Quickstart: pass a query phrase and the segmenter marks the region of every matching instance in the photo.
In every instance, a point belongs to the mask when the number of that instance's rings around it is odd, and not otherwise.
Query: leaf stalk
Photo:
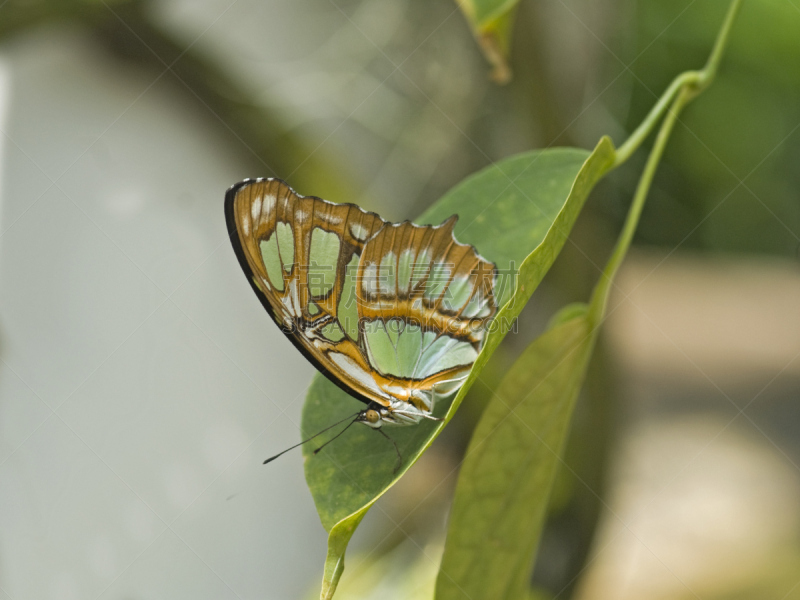
[[[654,129],[676,97],[684,90],[689,90],[691,94],[687,101],[693,98],[707,88],[715,77],[729,38],[733,23],[741,7],[742,0],[733,0],[729,8],[724,21],[717,35],[714,46],[703,69],[699,71],[693,70],[682,73],[676,77],[642,122],[623,144],[618,148],[613,166],[616,167],[627,161]]]
[[[664,117],[636,189],[624,226],[613,252],[594,291],[588,316],[593,327],[598,327],[604,315],[612,282],[630,246],[654,176],[670,135],[681,111],[689,102],[707,88],[714,79],[731,31],[733,23],[740,9],[742,0],[733,0],[729,8],[705,67],[700,71],[687,71],[676,77],[641,124],[616,152],[613,168],[623,164],[648,136],[660,119]]]

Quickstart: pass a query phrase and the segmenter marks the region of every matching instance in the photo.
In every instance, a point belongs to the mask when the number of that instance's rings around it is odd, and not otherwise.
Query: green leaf
[[[514,600],[525,597],[529,592],[533,559],[547,511],[550,495],[571,419],[574,404],[583,381],[594,338],[585,305],[569,305],[554,318],[552,327],[528,347],[502,381],[473,434],[461,471],[449,523],[447,541],[437,581],[435,599],[440,600]]]
[[[492,66],[491,78],[498,84],[504,84],[509,82],[511,78],[511,72],[508,62],[511,32],[514,12],[519,0],[456,0],[467,20],[487,60]]]
[[[502,307],[468,378],[449,406],[445,402],[435,408],[434,415],[445,418],[445,422],[424,421],[416,426],[389,428],[388,432],[398,445],[403,458],[400,468],[394,473],[396,454],[390,442],[367,427],[355,425],[316,456],[312,456],[313,446],[304,446],[306,478],[323,525],[330,534],[321,598],[331,598],[344,568],[344,553],[350,538],[366,511],[419,457],[452,417],[468,390],[559,253],[592,187],[613,164],[614,148],[609,139],[603,138],[592,153],[576,149],[552,149],[523,153],[496,163],[459,184],[416,221],[423,223],[439,223],[454,213],[461,215],[455,234],[459,241],[471,243],[506,274],[511,266],[519,267],[514,289],[501,290]],[[310,435],[362,409],[363,405],[318,374],[309,390],[303,412],[302,429],[304,435]]]

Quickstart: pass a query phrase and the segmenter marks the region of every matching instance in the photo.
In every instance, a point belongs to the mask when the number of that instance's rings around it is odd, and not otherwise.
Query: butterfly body
[[[473,247],[457,242],[452,234],[457,216],[437,226],[421,226],[409,222],[391,223],[353,204],[335,204],[319,198],[300,196],[278,179],[256,179],[239,182],[227,191],[225,203],[226,221],[235,252],[250,283],[269,314],[295,346],[331,381],[368,406],[356,419],[376,429],[385,424],[408,425],[430,417],[437,400],[455,392],[463,382],[483,343],[485,329],[496,309],[493,292],[496,273],[495,266],[478,255]]]

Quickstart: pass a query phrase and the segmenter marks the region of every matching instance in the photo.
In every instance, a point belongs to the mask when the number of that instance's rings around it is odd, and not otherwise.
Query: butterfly
[[[411,425],[432,417],[436,401],[460,389],[483,345],[488,324],[497,310],[494,293],[497,272],[495,265],[479,255],[473,246],[457,242],[453,234],[457,214],[437,226],[390,222],[353,204],[336,204],[317,197],[297,195],[283,180],[267,178],[243,180],[228,189],[225,199],[225,215],[230,238],[239,263],[264,308],[287,337],[322,374],[366,406],[353,419],[379,431],[382,425]]]

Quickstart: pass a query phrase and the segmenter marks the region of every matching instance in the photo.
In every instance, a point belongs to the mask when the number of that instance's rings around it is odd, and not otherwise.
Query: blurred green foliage
[[[639,234],[640,242],[672,248],[680,242],[691,248],[734,253],[771,253],[794,258],[800,235],[800,136],[796,131],[800,120],[800,43],[800,10],[790,2],[755,0],[745,3],[719,80],[708,93],[707,101],[691,106],[676,131],[674,142],[664,159],[669,168],[663,170],[657,179],[653,197],[644,214]],[[634,127],[653,102],[653,92],[662,89],[681,64],[695,64],[701,60],[725,6],[721,3],[703,3],[690,7],[691,18],[680,18],[675,26],[667,27],[692,3],[639,1],[636,6],[636,53],[643,51],[662,30],[660,39],[634,63],[630,114],[625,123]]]

